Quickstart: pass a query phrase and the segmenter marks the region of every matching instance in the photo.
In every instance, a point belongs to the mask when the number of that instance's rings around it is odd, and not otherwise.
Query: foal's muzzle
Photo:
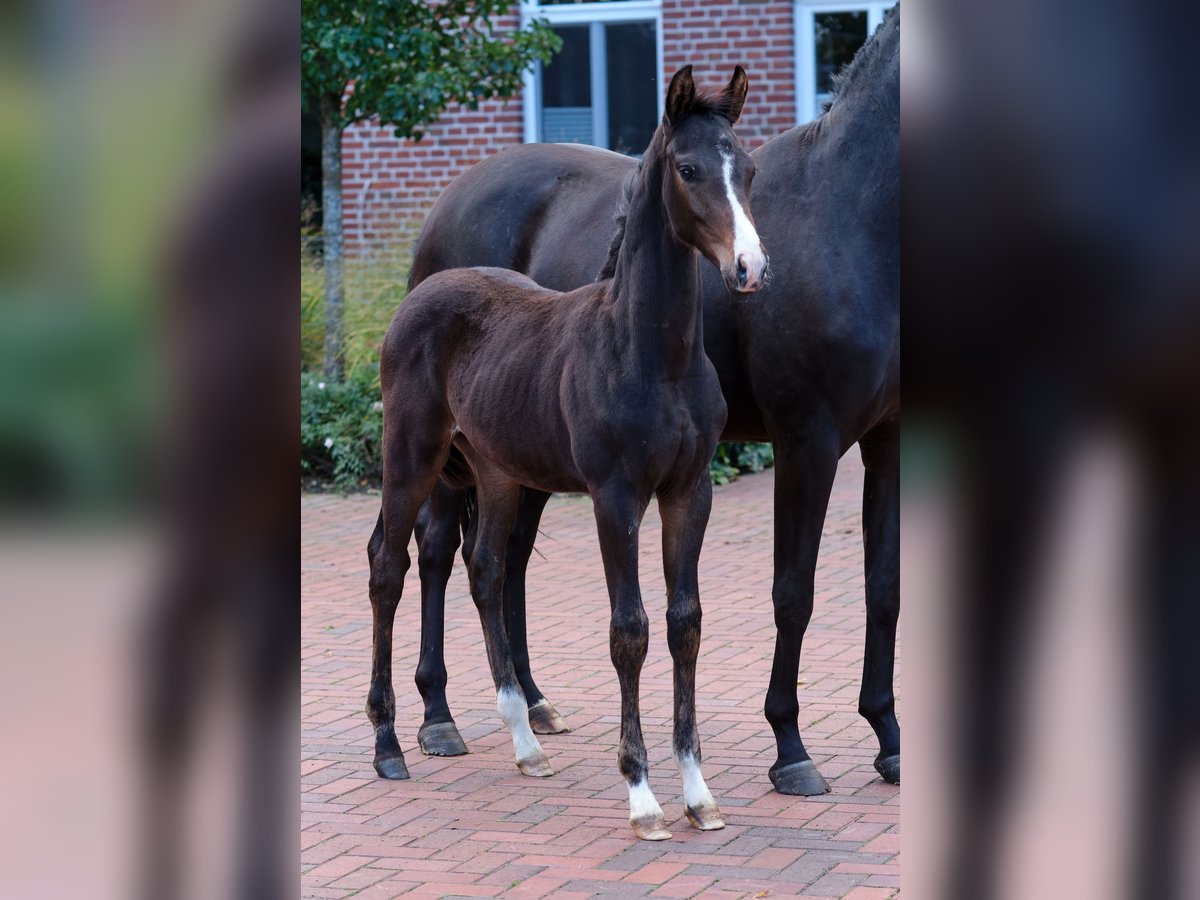
[[[742,252],[737,255],[733,269],[724,273],[727,286],[732,290],[744,293],[754,292],[765,285],[768,277],[768,257],[761,247],[756,250]]]

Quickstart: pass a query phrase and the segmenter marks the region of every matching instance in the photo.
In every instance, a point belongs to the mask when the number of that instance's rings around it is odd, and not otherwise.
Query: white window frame
[[[871,37],[882,22],[886,11],[894,5],[895,0],[884,2],[829,2],[825,0],[794,0],[794,48],[797,122],[802,124],[816,118],[820,112],[816,98],[815,41],[815,16],[820,13],[847,12],[867,12],[867,39]]]
[[[605,25],[645,22],[655,23],[656,45],[655,70],[661,80],[663,68],[663,36],[661,0],[614,0],[607,2],[556,4],[543,5],[535,0],[520,0],[520,16],[522,28],[532,19],[543,18],[553,25],[589,25],[592,95],[592,116],[593,140],[596,146],[605,147],[608,141],[607,100],[607,75],[605,65]],[[524,73],[523,104],[523,138],[526,143],[535,143],[541,140],[541,64],[537,63]],[[664,98],[660,89],[657,99],[658,117],[662,117]]]

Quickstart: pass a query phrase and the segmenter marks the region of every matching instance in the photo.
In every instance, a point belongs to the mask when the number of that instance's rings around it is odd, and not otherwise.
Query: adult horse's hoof
[[[548,759],[543,755],[541,756],[517,761],[517,765],[522,774],[532,777],[547,777],[555,774],[549,763]]]
[[[672,835],[666,826],[664,817],[660,813],[655,815],[647,816],[637,819],[631,819],[631,826],[635,834],[640,840],[653,841],[658,841],[670,839]]]
[[[900,758],[899,753],[885,757],[880,757],[875,760],[874,765],[876,770],[887,783],[898,785],[900,784]]]
[[[708,831],[719,830],[725,828],[725,822],[716,804],[710,807],[696,808],[690,806],[686,808],[686,817],[693,828],[702,831]]]
[[[785,795],[812,796],[830,792],[830,787],[811,760],[805,760],[778,768],[772,767],[768,774],[776,791]]]
[[[422,724],[417,737],[419,746],[424,754],[436,756],[454,756],[463,755],[469,752],[456,726],[453,722]]]
[[[533,731],[538,734],[556,734],[569,732],[570,728],[552,704],[544,698],[528,709],[530,725]]]
[[[378,775],[382,778],[390,780],[408,780],[410,776],[403,757],[375,758],[374,767]]]

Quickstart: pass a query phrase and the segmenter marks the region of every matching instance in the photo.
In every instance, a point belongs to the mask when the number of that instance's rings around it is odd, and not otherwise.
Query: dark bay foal
[[[654,840],[669,838],[661,808],[649,788],[647,757],[640,726],[637,689],[650,633],[638,581],[638,530],[651,496],[657,497],[662,520],[669,648],[674,662],[675,715],[674,756],[681,771],[688,819],[698,829],[723,828],[721,814],[701,775],[694,700],[701,618],[697,566],[712,499],[707,467],[727,415],[716,373],[704,352],[698,263],[701,253],[718,267],[731,289],[753,292],[765,278],[766,258],[747,206],[754,165],[731,131],[744,103],[748,80],[740,66],[724,90],[698,94],[688,66],[674,75],[666,96],[666,113],[628,187],[626,232],[611,279],[560,295],[513,271],[487,268],[449,270],[425,280],[403,303],[389,327],[380,360],[384,405],[384,478],[381,514],[369,546],[374,633],[372,679],[367,708],[376,736],[375,767],[383,778],[408,777],[394,727],[395,703],[391,679],[392,623],[410,561],[408,547],[419,510],[446,468],[477,487],[478,515],[468,574],[482,624],[500,715],[512,734],[518,768],[527,776],[553,773],[533,732],[503,619],[505,551],[523,485],[542,491],[586,491],[592,495],[611,607],[610,651],[620,684],[623,710],[618,765],[629,786],[631,822],[638,837]]]

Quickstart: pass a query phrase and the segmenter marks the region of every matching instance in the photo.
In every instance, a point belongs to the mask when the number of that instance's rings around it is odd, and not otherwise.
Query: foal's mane
[[[602,281],[614,277],[617,259],[625,234],[630,203],[638,175],[641,171],[646,158],[654,151],[661,151],[654,144],[662,139],[662,125],[653,135],[645,153],[636,168],[625,177],[614,214],[617,230],[612,240],[607,258],[595,280]],[[732,120],[736,99],[725,91],[723,87],[711,87],[698,90],[689,112],[689,116],[716,114]]]

